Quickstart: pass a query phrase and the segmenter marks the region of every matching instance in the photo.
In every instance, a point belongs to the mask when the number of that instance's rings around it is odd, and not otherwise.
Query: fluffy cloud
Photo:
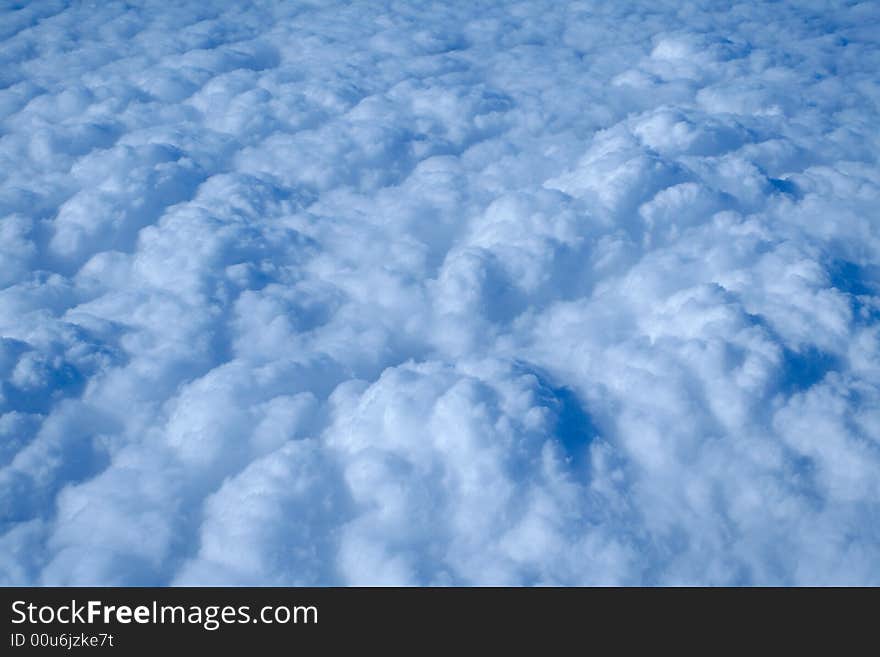
[[[105,3],[96,8],[57,0],[3,8],[0,28],[0,584],[880,584],[880,273],[877,7],[870,3],[745,3],[720,10],[712,4],[555,2],[431,3]]]

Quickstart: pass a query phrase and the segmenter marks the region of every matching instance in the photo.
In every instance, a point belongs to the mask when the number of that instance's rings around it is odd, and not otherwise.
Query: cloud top
[[[140,2],[96,6],[52,0],[0,7],[0,584],[298,584],[879,584],[880,576],[880,172],[879,10],[874,3],[743,3],[722,10],[712,3],[490,2],[486,3]]]

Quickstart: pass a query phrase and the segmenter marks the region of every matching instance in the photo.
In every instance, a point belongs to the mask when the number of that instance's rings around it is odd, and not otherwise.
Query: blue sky
[[[880,79],[880,6],[872,2],[330,2],[46,2],[0,4],[0,583],[68,585],[880,584]]]

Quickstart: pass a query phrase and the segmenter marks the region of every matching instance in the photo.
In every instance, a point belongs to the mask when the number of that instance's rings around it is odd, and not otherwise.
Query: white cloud
[[[475,8],[469,3],[309,3],[143,2],[95,7],[57,1],[1,10],[0,65],[0,584],[877,584],[880,445],[880,170],[877,163],[880,45],[870,27],[878,12],[870,2],[826,9],[794,3],[743,3],[723,11],[674,3],[498,2]]]

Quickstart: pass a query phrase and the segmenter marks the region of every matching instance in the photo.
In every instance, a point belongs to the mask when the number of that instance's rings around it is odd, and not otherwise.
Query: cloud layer
[[[713,2],[299,2],[71,3],[48,1],[4,5],[0,17],[0,584],[60,584],[880,584],[880,16],[874,2],[750,2],[723,8]]]

